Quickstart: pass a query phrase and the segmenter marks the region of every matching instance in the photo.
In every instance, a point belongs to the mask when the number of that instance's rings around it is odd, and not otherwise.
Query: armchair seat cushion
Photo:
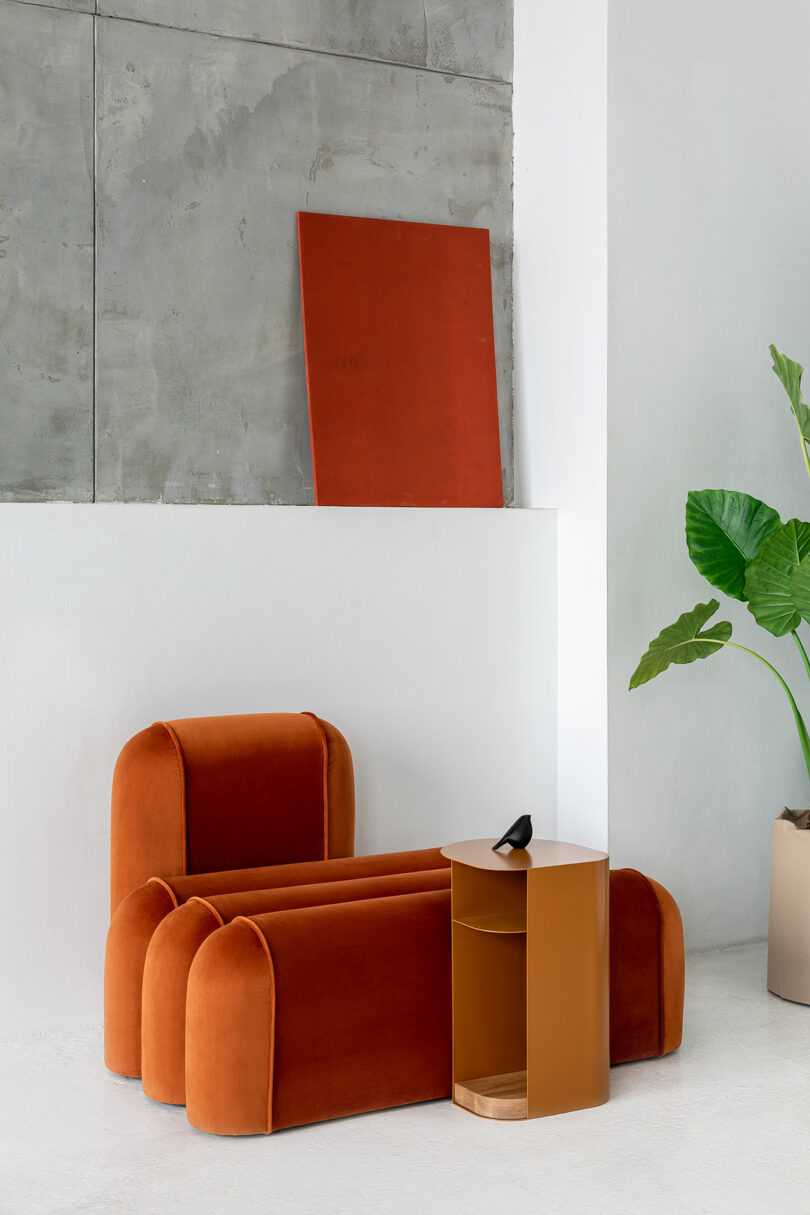
[[[193,960],[188,985],[186,1073],[188,1120],[200,1130],[231,1135],[263,1133],[329,1118],[448,1096],[451,1082],[450,891],[442,890],[275,912],[235,920],[208,937]]]
[[[104,989],[104,1050],[106,1067],[120,1075],[137,1077],[141,1076],[141,1020],[143,974],[147,950],[153,934],[162,920],[176,908],[197,895],[205,898],[242,892],[274,890],[326,881],[338,881],[432,869],[448,869],[449,863],[438,848],[420,850],[219,872],[215,873],[152,879],[126,897],[115,911],[107,935]]]
[[[188,975],[198,949],[215,930],[239,917],[312,906],[331,905],[432,890],[449,890],[450,868],[437,868],[403,873],[329,881],[259,891],[191,898],[164,918],[153,935],[147,951],[144,970],[142,1004],[142,1078],[144,1094],[163,1103],[185,1104],[185,1030]]]

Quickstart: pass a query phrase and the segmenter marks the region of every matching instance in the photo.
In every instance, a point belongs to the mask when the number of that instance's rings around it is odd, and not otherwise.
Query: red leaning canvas
[[[308,398],[317,504],[443,507],[503,507],[488,230],[308,213],[298,213],[298,227]]]

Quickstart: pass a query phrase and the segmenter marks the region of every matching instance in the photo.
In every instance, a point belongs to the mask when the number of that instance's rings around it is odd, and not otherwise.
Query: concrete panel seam
[[[364,56],[351,53],[311,47],[299,44],[265,39],[243,37],[239,35],[199,30],[185,26],[170,25],[138,18],[118,16],[101,12],[96,8],[97,17],[106,21],[174,31],[206,38],[214,38],[254,46],[266,46],[293,51],[297,53],[314,55],[391,67],[413,72],[428,73],[461,80],[467,80],[502,86],[512,90],[512,83],[500,77],[492,77],[451,71],[445,68],[403,63],[393,60]],[[7,0],[12,3],[23,3],[23,0]],[[39,7],[52,7],[46,4]]]

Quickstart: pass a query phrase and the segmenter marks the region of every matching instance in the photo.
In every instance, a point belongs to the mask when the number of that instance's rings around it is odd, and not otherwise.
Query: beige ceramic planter
[[[797,812],[786,809],[773,823],[772,836],[768,962],[768,990],[786,999],[810,1005],[810,831],[806,828],[810,811]]]

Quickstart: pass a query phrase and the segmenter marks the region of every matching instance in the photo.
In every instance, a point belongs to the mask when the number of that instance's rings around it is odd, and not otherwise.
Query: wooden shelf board
[[[525,911],[482,915],[456,916],[454,922],[464,925],[477,931],[496,933],[526,933],[526,916]]]
[[[480,1116],[503,1120],[518,1120],[527,1118],[527,1072],[524,1070],[463,1081],[454,1083],[454,1102]]]

